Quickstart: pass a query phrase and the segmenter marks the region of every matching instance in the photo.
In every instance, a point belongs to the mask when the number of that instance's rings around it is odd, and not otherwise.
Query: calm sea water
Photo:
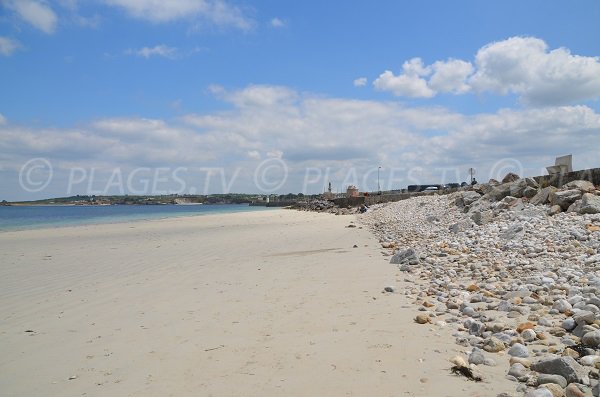
[[[246,204],[238,205],[124,205],[102,206],[0,206],[0,231],[6,231],[80,225],[127,222],[138,220],[146,220],[184,216],[192,216],[221,213],[229,213],[249,211],[264,211],[272,208],[250,206]]]

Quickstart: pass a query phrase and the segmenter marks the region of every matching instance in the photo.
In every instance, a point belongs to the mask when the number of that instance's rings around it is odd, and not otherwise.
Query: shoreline
[[[261,208],[247,207],[251,209],[243,209],[231,211],[205,212],[166,212],[143,214],[139,214],[139,219],[133,215],[121,214],[106,216],[91,217],[80,222],[78,220],[62,222],[53,221],[48,223],[39,223],[20,226],[22,225],[3,228],[0,224],[0,233],[34,230],[60,229],[70,227],[119,224],[133,222],[156,221],[166,219],[186,217],[193,217],[234,213],[255,212],[260,212],[275,209],[282,209],[278,207]],[[112,207],[112,205],[26,205],[13,207],[30,207],[37,208],[58,207],[62,208],[83,207],[97,208],[100,207]],[[176,207],[196,207],[201,205],[179,205]],[[119,205],[119,207],[129,207],[133,205]],[[216,204],[205,204],[208,208]],[[139,207],[147,207],[144,205],[139,205]],[[240,206],[235,204],[231,205]]]
[[[360,396],[376,392],[383,395],[444,396],[468,395],[485,397],[510,385],[497,368],[486,368],[488,380],[479,384],[451,374],[448,359],[462,350],[451,342],[450,330],[414,324],[414,305],[401,294],[382,293],[384,286],[410,287],[387,258],[382,258],[378,241],[366,228],[361,228],[355,217],[295,211],[267,211],[206,215],[201,223],[194,217],[108,225],[14,232],[0,234],[0,243],[7,248],[0,253],[1,333],[5,346],[0,363],[0,387],[7,396],[34,395],[118,395],[139,396],[190,395],[305,396],[309,395]]]

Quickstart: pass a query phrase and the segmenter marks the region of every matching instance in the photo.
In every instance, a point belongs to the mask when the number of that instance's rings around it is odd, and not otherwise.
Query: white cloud
[[[177,48],[167,46],[163,44],[152,47],[144,47],[140,49],[130,49],[126,51],[126,54],[131,55],[136,55],[147,59],[153,56],[159,56],[164,57],[170,59],[174,59],[178,56],[178,52]]]
[[[164,23],[182,19],[203,18],[218,26],[228,26],[238,28],[242,30],[249,30],[253,28],[254,22],[243,13],[239,8],[229,4],[222,0],[171,0],[167,1],[161,0],[104,0],[105,3],[112,6],[117,6],[125,10],[130,16],[156,23]]]
[[[260,155],[259,151],[256,150],[252,150],[247,152],[247,155],[250,159],[259,160],[261,159],[261,155]]]
[[[354,80],[353,83],[355,87],[361,87],[366,85],[368,81],[366,77],[361,77]]]
[[[447,61],[438,61],[433,64],[432,67],[433,72],[428,84],[431,89],[438,92],[462,94],[468,92],[470,88],[466,81],[469,76],[473,73],[473,67],[471,63],[460,60],[450,59]]]
[[[377,90],[389,91],[398,96],[430,98],[440,93],[463,94],[472,91],[480,93],[489,92],[501,95],[517,94],[523,103],[531,105],[559,105],[600,98],[600,58],[572,55],[566,47],[549,51],[548,46],[543,40],[532,37],[513,37],[503,41],[491,43],[478,50],[474,64],[464,60],[452,59],[445,61],[437,61],[430,65],[424,65],[420,58],[414,58],[404,63],[402,73],[397,75],[390,71],[384,71],[373,83]]]
[[[479,50],[476,56],[476,63],[477,71],[471,79],[470,83],[476,91],[488,91],[501,94],[513,93],[518,94],[525,103],[537,105],[549,105],[562,104],[600,97],[600,58],[571,55],[568,49],[560,48],[550,51],[546,43],[541,39],[530,37],[514,37],[503,41],[492,43]]]
[[[283,86],[261,85],[250,85],[244,89],[230,92],[226,91],[223,87],[215,86],[211,87],[212,92],[216,95],[235,105],[240,108],[245,109],[249,108],[254,109],[270,109],[288,107],[299,98],[298,93],[291,89]]]
[[[277,17],[273,18],[272,18],[270,22],[271,26],[275,28],[282,28],[286,26],[286,23],[281,19]]]
[[[52,33],[55,31],[58,19],[56,15],[46,1],[26,0],[7,0],[6,5],[15,12],[16,12],[19,17],[34,27],[48,34]]]
[[[15,40],[5,37],[0,36],[0,55],[8,56],[12,55],[13,52],[19,48],[20,48],[20,44]]]
[[[0,115],[0,126],[5,125],[7,122],[5,117],[1,114]]]
[[[436,93],[427,85],[427,80],[423,78],[431,73],[431,68],[424,66],[421,58],[413,58],[403,64],[403,73],[397,76],[390,71],[386,71],[377,78],[373,83],[376,89],[383,91],[391,91],[397,96],[420,97],[428,98],[433,97]]]

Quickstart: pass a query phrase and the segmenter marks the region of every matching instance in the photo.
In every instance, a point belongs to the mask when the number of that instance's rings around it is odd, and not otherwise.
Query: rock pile
[[[511,360],[506,376],[515,382],[515,392],[525,396],[599,396],[600,341],[600,191],[587,181],[571,182],[560,189],[538,186],[534,179],[508,176],[505,182],[476,185],[467,190],[444,196],[424,196],[398,202],[374,206],[358,218],[379,237],[384,255],[391,256],[391,263],[397,265],[410,283],[404,293],[418,305],[417,323],[447,324],[454,327],[455,343],[470,350],[468,361],[472,369],[482,365],[495,365],[494,354],[506,354]],[[514,396],[508,392],[498,396]]]
[[[321,199],[312,199],[314,200],[299,202],[292,206],[293,209],[308,211],[320,212],[331,213],[337,215],[347,215],[354,214],[358,212],[358,208],[354,207],[345,208],[341,208],[336,205],[332,202],[327,200]]]

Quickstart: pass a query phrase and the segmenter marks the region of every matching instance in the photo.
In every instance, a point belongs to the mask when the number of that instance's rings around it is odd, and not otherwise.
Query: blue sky
[[[265,176],[276,193],[321,191],[330,178],[338,189],[351,182],[366,190],[376,185],[373,169],[382,166],[385,188],[399,188],[417,180],[426,183],[464,181],[467,168],[476,167],[484,180],[512,168],[536,176],[560,154],[573,153],[576,168],[596,167],[600,135],[600,26],[600,4],[596,1],[389,1],[365,2],[173,0],[0,0],[0,199],[26,199],[90,192],[130,192],[125,180],[156,179],[158,169],[170,168],[152,192],[215,193],[227,190],[261,192],[256,176]],[[52,179],[43,189],[23,187],[23,168],[30,159],[46,159],[52,168]],[[256,174],[267,161],[282,161],[287,178],[279,184],[277,175]],[[27,176],[44,180],[44,170],[38,168]]]

